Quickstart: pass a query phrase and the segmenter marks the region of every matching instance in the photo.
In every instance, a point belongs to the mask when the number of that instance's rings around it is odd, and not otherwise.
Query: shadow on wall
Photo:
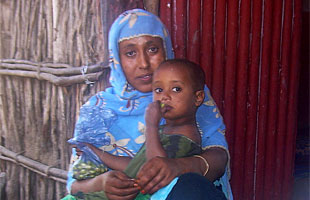
[[[310,198],[309,194],[310,184],[309,176],[310,168],[310,130],[309,107],[309,67],[310,69],[309,57],[310,53],[309,48],[310,45],[309,40],[309,33],[310,5],[309,0],[303,0],[302,25],[301,52],[301,56],[300,60],[301,62],[299,90],[298,101],[298,126],[296,142],[295,172],[294,173],[295,180],[294,181],[294,187],[293,200],[309,200]]]

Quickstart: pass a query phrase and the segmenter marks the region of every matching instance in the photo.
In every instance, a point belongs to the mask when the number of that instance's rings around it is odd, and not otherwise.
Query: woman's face
[[[158,67],[161,62],[165,60],[165,51],[162,39],[158,37],[144,36],[125,40],[119,43],[119,54],[122,68],[129,83],[132,86],[136,89],[141,92],[148,92],[152,91],[152,79],[154,70]]]

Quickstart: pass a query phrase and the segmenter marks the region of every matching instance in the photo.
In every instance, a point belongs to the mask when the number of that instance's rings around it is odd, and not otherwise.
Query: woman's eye
[[[173,92],[179,92],[183,90],[179,87],[175,87],[173,88],[172,89]]]
[[[151,49],[150,47],[148,51],[151,53],[155,53],[159,51],[157,50],[160,48],[156,47],[151,47]]]
[[[137,54],[136,53],[135,51],[130,51],[125,53],[126,56],[131,57]]]
[[[163,91],[163,89],[161,88],[157,88],[153,90],[157,93],[159,93]]]

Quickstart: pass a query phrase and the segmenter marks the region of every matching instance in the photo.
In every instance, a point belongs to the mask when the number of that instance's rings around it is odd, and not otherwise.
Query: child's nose
[[[164,92],[163,91],[161,100],[164,101],[170,100],[170,96],[168,92]]]

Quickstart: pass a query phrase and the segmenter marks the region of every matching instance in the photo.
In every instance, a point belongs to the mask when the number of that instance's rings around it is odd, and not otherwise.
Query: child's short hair
[[[167,64],[181,66],[186,68],[190,74],[191,79],[193,83],[193,89],[196,91],[200,90],[204,90],[205,80],[205,75],[203,69],[197,64],[186,59],[169,59],[164,61],[159,65],[158,69],[162,66]]]

